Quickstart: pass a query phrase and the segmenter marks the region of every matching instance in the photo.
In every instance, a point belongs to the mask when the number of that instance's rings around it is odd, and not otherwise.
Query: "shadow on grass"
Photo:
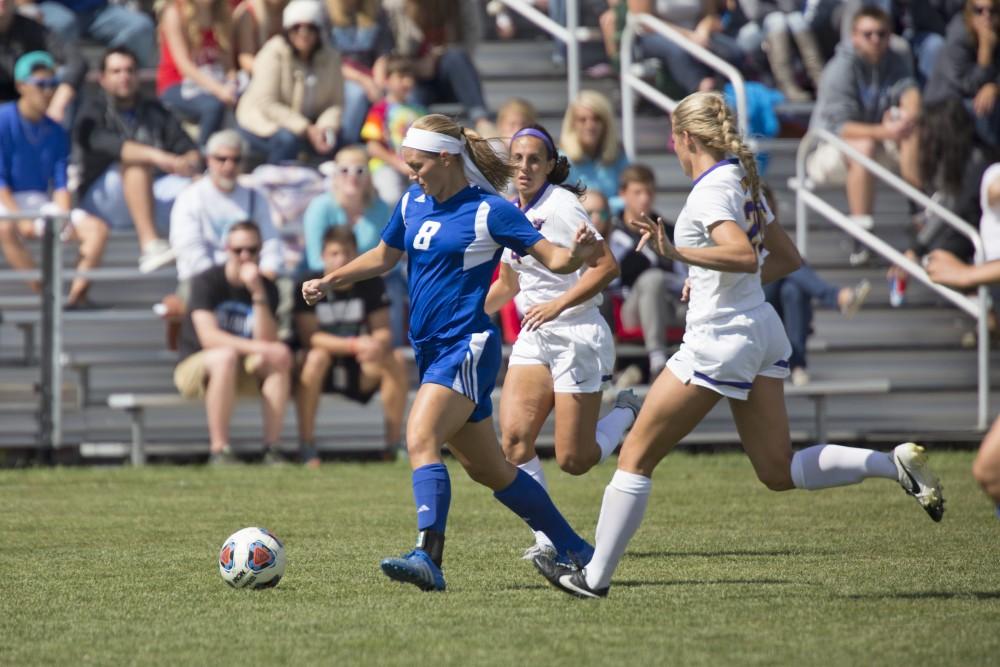
[[[611,583],[613,588],[665,587],[697,585],[707,586],[716,585],[809,585],[808,582],[788,580],[770,579],[708,579],[704,580],[615,580]],[[550,586],[542,583],[534,584],[524,584],[518,583],[507,586],[505,590],[549,590]]]
[[[678,557],[701,557],[705,558],[728,557],[766,557],[787,556],[820,555],[833,553],[828,551],[813,550],[806,552],[799,550],[795,551],[789,550],[722,550],[720,551],[694,551],[680,552],[666,551],[626,552],[626,558],[655,558]]]
[[[905,592],[845,595],[845,599],[856,600],[882,600],[899,599],[903,600],[938,599],[953,600],[965,599],[988,600],[1000,599],[1000,591],[925,591],[921,592]]]

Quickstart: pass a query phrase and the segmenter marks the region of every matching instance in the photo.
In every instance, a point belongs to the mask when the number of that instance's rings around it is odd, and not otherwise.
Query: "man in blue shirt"
[[[71,196],[67,186],[67,167],[69,159],[69,137],[64,129],[44,114],[59,83],[55,76],[55,62],[46,51],[33,51],[16,60],[14,71],[19,100],[0,105],[0,214],[29,213],[25,219],[0,221],[0,249],[9,264],[15,269],[30,270],[35,268],[33,259],[20,239],[37,237],[41,232],[43,223],[38,213],[69,213],[69,220],[62,232],[62,238],[80,241],[80,257],[77,270],[93,269],[99,264],[108,236],[107,226],[103,221],[71,206]],[[87,280],[75,279],[65,302],[67,309],[94,307],[86,295],[89,285]],[[38,283],[32,283],[33,289],[38,289]]]

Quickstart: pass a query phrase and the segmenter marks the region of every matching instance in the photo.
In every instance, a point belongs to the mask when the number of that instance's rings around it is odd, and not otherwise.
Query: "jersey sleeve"
[[[511,204],[498,199],[499,204],[493,207],[487,219],[487,223],[490,235],[500,245],[510,249],[521,255],[528,255],[528,249],[544,238],[532,225],[522,212]]]
[[[394,248],[405,252],[405,225],[403,215],[404,210],[410,198],[410,192],[407,192],[399,201],[384,228],[382,233],[381,238],[387,245]]]
[[[732,187],[725,183],[703,183],[696,193],[688,198],[685,207],[690,219],[707,233],[719,222],[730,220],[734,221],[743,226],[746,219],[743,208],[744,202],[744,196],[740,189]]]
[[[190,294],[188,301],[188,311],[193,312],[197,310],[204,310],[213,311],[219,300],[217,293],[217,288],[218,284],[217,280],[213,280],[213,271],[210,269],[195,276],[191,279]]]

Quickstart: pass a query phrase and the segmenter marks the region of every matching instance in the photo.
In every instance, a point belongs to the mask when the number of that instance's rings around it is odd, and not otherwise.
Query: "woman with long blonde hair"
[[[628,160],[618,142],[618,129],[611,103],[605,95],[593,90],[582,90],[570,104],[564,114],[560,142],[560,148],[569,160],[572,168],[568,179],[572,182],[579,181],[590,190],[600,191],[609,201],[613,211],[621,208],[621,202],[618,192],[621,173],[628,165]]]
[[[529,474],[508,463],[498,443],[492,420],[491,396],[501,359],[501,336],[483,309],[489,286],[504,246],[535,259],[555,273],[572,273],[598,250],[593,231],[580,224],[571,240],[571,248],[558,247],[544,238],[517,207],[497,195],[511,177],[512,169],[486,140],[442,115],[427,115],[414,122],[403,141],[402,156],[412,170],[415,184],[404,194],[384,230],[378,246],[321,279],[303,283],[302,293],[307,303],[316,303],[329,289],[386,273],[407,254],[410,301],[410,340],[414,348],[421,383],[409,413],[406,435],[419,535],[415,549],[401,557],[382,560],[381,569],[391,579],[415,585],[425,591],[446,589],[441,568],[447,515],[450,504],[450,478],[440,455],[444,443],[473,479],[493,490],[496,498],[551,540],[559,557],[589,559],[590,548],[565,521],[545,491]]]
[[[605,597],[618,562],[642,520],[650,496],[652,473],[661,460],[694,428],[723,397],[727,398],[744,448],[759,479],[771,490],[818,489],[857,483],[872,476],[895,480],[938,522],[944,511],[940,482],[927,466],[923,448],[909,441],[887,453],[823,443],[792,453],[783,389],[791,349],[780,319],[764,298],[762,285],[795,270],[802,263],[796,248],[774,219],[761,194],[755,158],[740,136],[732,114],[719,93],[696,93],[685,98],[674,111],[672,132],[678,160],[694,184],[674,227],[674,245],[668,240],[661,221],[644,216],[634,223],[645,231],[643,238],[660,255],[689,265],[690,294],[684,342],[651,387],[633,427],[622,446],[617,469],[604,494],[593,557],[582,570],[567,567],[542,554],[533,558],[537,568],[556,588],[583,599]]]
[[[184,120],[199,123],[199,144],[204,146],[211,135],[221,128],[226,110],[235,106],[237,99],[236,76],[232,46],[232,33],[231,6],[228,0],[167,0],[161,7],[159,18],[159,30],[161,53],[157,74],[157,93],[165,105]]]

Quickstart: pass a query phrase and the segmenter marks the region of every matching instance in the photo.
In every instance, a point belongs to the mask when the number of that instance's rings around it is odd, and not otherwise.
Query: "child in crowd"
[[[386,62],[385,97],[373,105],[368,114],[361,132],[361,139],[366,142],[371,159],[369,167],[373,184],[381,199],[391,206],[395,204],[408,186],[410,170],[399,154],[400,143],[413,121],[426,113],[424,109],[406,102],[415,85],[415,74],[413,61],[403,56],[389,56]]]

